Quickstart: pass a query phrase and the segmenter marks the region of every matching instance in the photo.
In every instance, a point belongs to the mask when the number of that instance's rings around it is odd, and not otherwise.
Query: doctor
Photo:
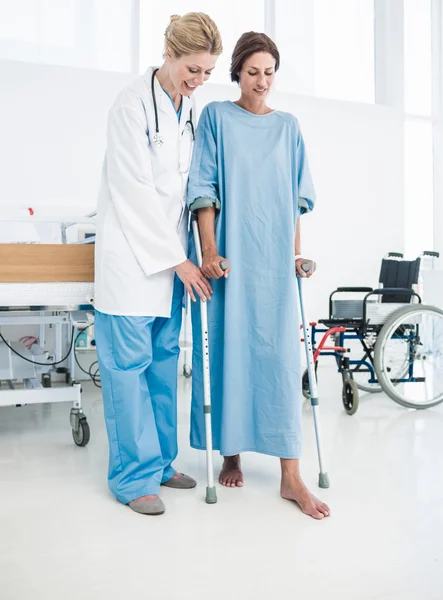
[[[197,294],[203,301],[210,299],[212,289],[200,270],[187,259],[187,214],[185,194],[194,136],[196,113],[192,93],[208,79],[222,50],[220,34],[214,22],[204,13],[190,13],[181,17],[173,16],[165,34],[165,61],[159,69],[152,68],[121,92],[110,111],[107,132],[107,151],[103,167],[98,207],[95,270],[95,332],[110,453],[109,460],[108,484],[117,499],[140,514],[161,515],[166,509],[158,495],[161,485],[182,489],[195,487],[196,483],[191,477],[175,471],[172,464],[177,455],[177,368],[184,285],[195,302]]]

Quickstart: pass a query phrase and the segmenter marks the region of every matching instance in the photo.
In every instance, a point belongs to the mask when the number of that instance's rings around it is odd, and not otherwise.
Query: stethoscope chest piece
[[[159,148],[164,144],[164,140],[163,136],[158,133],[156,133],[153,137],[153,144],[158,148]]]

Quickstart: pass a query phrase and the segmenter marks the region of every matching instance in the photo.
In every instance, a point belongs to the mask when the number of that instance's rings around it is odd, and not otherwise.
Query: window
[[[264,0],[223,0],[172,0],[155,3],[149,0],[141,0],[140,7],[140,69],[142,73],[151,65],[161,65],[164,43],[164,32],[169,23],[170,16],[174,14],[182,15],[188,12],[203,12],[209,15],[216,23],[220,31],[223,42],[223,53],[219,58],[215,69],[211,77],[211,81],[219,83],[230,83],[229,69],[232,52],[240,35],[246,31],[265,31],[265,13]]]
[[[0,10],[0,59],[13,60],[126,72],[132,72],[132,49],[131,44],[132,22],[132,3],[127,0],[16,0],[8,2],[2,2]]]
[[[278,84],[280,90],[345,100],[373,103],[375,95],[374,86],[374,0],[294,0],[276,0],[275,31],[276,40],[282,55],[282,66]]]
[[[410,257],[418,256],[423,250],[432,250],[434,245],[433,225],[434,213],[434,176],[433,167],[437,162],[433,144],[433,128],[438,126],[433,114],[432,99],[432,75],[433,67],[432,46],[437,41],[432,39],[431,0],[404,0],[404,88],[405,126],[405,250]]]
[[[431,47],[431,0],[404,0],[404,74],[405,96],[405,109],[406,113],[430,116],[432,111],[432,70]]]
[[[405,125],[405,251],[407,256],[411,258],[418,256],[424,250],[433,250],[433,156],[432,123],[422,120],[406,119]]]

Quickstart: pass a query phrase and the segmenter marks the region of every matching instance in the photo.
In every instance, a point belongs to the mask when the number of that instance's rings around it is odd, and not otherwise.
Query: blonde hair
[[[222,42],[220,33],[215,23],[208,15],[198,12],[191,12],[182,16],[174,15],[170,16],[170,23],[165,32],[165,54],[169,48],[176,58],[186,55],[208,52],[214,55],[219,55],[222,51]]]

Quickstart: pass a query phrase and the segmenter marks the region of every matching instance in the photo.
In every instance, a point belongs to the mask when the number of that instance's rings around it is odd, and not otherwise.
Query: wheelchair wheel
[[[363,369],[368,369],[363,365],[357,365],[359,364],[350,366],[353,378],[359,390],[368,393],[379,393],[382,391],[382,387],[377,383],[370,383],[369,380],[371,376],[370,372]],[[340,346],[340,334],[336,333],[334,336],[334,346]],[[335,358],[339,371],[341,367],[342,357],[336,355]],[[360,360],[368,361],[369,359],[363,354]]]
[[[347,379],[343,384],[342,395],[342,399],[345,410],[348,415],[352,415],[356,413],[358,409],[359,403],[359,397],[358,388],[356,382],[352,379]]]
[[[355,366],[352,370],[352,374],[355,382],[359,390],[368,393],[378,393],[383,392],[382,387],[379,383],[369,383],[370,373],[367,371],[363,371],[359,370],[359,365],[355,365]]]
[[[441,403],[443,399],[443,310],[430,306],[416,304],[400,308],[388,318],[378,336],[374,356],[374,364],[378,380],[386,394],[399,404],[407,408],[422,409],[433,407]]]
[[[303,372],[302,381],[302,393],[305,399],[310,399],[310,389],[309,380],[308,369],[304,369],[306,370]],[[317,368],[318,362],[316,362],[315,365],[315,371],[316,381],[318,384]]]

